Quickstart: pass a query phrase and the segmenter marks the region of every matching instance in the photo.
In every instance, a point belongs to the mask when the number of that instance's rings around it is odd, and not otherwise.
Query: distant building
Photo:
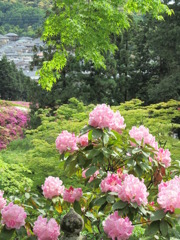
[[[16,41],[20,38],[19,37],[17,34],[13,33],[9,33],[5,35],[5,36],[9,38],[10,41]]]
[[[9,42],[9,38],[0,34],[0,46],[7,44]]]

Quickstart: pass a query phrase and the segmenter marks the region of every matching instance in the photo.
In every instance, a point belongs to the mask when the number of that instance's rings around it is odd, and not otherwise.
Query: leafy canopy
[[[55,47],[53,58],[49,61],[45,61],[40,71],[40,84],[49,91],[56,79],[60,77],[60,73],[66,64],[68,54],[75,54],[78,59],[84,59],[84,61],[92,61],[96,67],[105,67],[105,61],[103,54],[108,51],[114,53],[117,47],[112,41],[112,36],[119,35],[123,29],[127,29],[130,25],[131,17],[134,13],[140,14],[144,14],[149,11],[156,19],[163,19],[162,14],[165,12],[171,15],[171,10],[159,0],[140,0],[136,1],[130,0],[102,0],[74,0],[65,0],[63,1],[57,0],[54,9],[52,13],[45,22],[43,37],[43,40],[47,42],[47,44]]]

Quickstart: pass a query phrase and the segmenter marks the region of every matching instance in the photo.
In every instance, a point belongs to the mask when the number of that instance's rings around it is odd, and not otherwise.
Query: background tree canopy
[[[43,35],[43,39],[50,45],[55,46],[56,50],[55,50],[51,61],[44,62],[40,74],[41,76],[40,83],[42,87],[50,90],[56,79],[60,77],[60,73],[66,64],[68,54],[73,53],[78,59],[82,59],[85,61],[91,61],[97,67],[105,67],[105,59],[103,54],[109,52],[114,53],[117,48],[116,44],[112,40],[112,36],[120,35],[124,29],[127,29],[130,25],[133,13],[139,14],[143,14],[150,12],[152,16],[158,19],[162,19],[162,13],[167,12],[165,13],[172,14],[171,10],[159,0],[143,0],[135,1],[129,0],[127,1],[123,0],[120,2],[117,0],[112,1],[106,0],[101,1],[97,0],[86,1],[82,0],[78,1],[71,0],[63,1],[56,1],[53,13],[48,17],[44,25],[45,29]]]

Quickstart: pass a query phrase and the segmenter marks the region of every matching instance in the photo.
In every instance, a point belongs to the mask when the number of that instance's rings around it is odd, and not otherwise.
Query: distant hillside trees
[[[17,100],[30,101],[32,89],[35,84],[29,77],[25,76],[21,70],[18,70],[13,62],[8,62],[7,58],[4,56],[0,62],[0,98],[4,100]]]

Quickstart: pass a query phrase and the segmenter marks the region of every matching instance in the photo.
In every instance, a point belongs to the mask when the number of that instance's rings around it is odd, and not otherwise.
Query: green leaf
[[[114,204],[113,205],[112,207],[113,211],[117,210],[118,209],[122,209],[126,207],[128,203],[126,202],[124,202],[120,200],[121,201],[119,201]]]
[[[108,195],[106,199],[108,203],[112,203],[110,204],[114,203],[114,198],[115,200],[114,196],[110,195]]]
[[[136,148],[132,150],[132,154],[134,154],[142,152],[142,149],[140,148]]]
[[[135,167],[135,171],[139,177],[141,177],[143,172],[143,171],[139,165],[136,165]]]
[[[138,206],[139,210],[145,215],[147,214],[147,212],[144,208],[143,206]]]
[[[79,214],[83,213],[81,211],[81,207],[78,201],[76,201],[73,203],[73,207],[75,211]]]
[[[102,204],[106,203],[106,196],[102,196],[104,197],[101,197],[96,200],[95,199],[94,205],[99,206],[104,205]]]
[[[92,138],[97,139],[101,138],[103,134],[103,131],[99,129],[93,129],[92,134]]]
[[[9,240],[14,236],[12,235],[16,232],[15,231],[14,229],[10,230],[7,230],[4,226],[0,233],[0,240]]]
[[[66,169],[66,168],[71,162],[74,158],[74,155],[70,155],[66,160],[64,164],[64,169]]]
[[[168,223],[164,220],[163,219],[160,223],[160,230],[163,236],[167,236],[168,232]]]
[[[88,125],[84,127],[83,127],[80,132],[81,134],[82,135],[95,128],[89,125]]]
[[[90,159],[91,159],[100,154],[100,150],[98,149],[92,149],[91,151],[90,149],[87,155],[87,158]]]
[[[160,222],[158,221],[154,221],[156,222],[152,222],[148,227],[145,232],[146,235],[155,235],[158,230],[159,230],[159,226]]]
[[[156,212],[152,213],[151,217],[150,215],[150,220],[153,221],[161,220],[166,214],[163,210],[157,210]]]
[[[28,199],[30,198],[30,195],[27,191],[25,194],[25,198]]]
[[[109,139],[109,135],[105,132],[104,134],[103,132],[103,144],[106,145],[108,143]]]
[[[93,166],[91,167],[87,170],[85,174],[87,176],[85,177],[90,177],[91,176],[98,170],[97,167]]]
[[[92,219],[93,220],[97,220],[97,218],[90,212],[86,212],[85,216]]]

